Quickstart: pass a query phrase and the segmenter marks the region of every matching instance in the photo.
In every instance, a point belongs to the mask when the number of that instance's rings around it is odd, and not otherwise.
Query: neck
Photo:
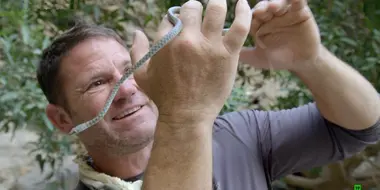
[[[111,176],[120,178],[121,179],[125,179],[129,178],[134,177],[144,172],[144,171],[147,166],[151,151],[152,143],[149,144],[149,145],[142,149],[134,153],[123,155],[107,155],[103,152],[93,151],[88,150],[89,155],[93,160],[94,169],[98,172],[104,173]]]

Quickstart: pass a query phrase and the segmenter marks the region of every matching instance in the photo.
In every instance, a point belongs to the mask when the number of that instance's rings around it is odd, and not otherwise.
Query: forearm
[[[318,58],[316,62],[312,64],[305,64],[306,66],[301,68],[294,72],[308,87],[312,93],[318,107],[324,117],[330,121],[336,124],[349,129],[358,130],[367,128],[373,125],[379,119],[380,113],[380,100],[377,92],[371,84],[361,75],[351,67],[337,58],[321,45],[321,50]]]
[[[212,123],[208,122],[204,122],[193,124],[186,124],[182,126],[175,124],[176,126],[162,122],[158,122],[155,137],[155,141],[152,150],[147,170],[144,176],[143,190],[191,190],[195,189],[204,190],[210,190],[212,186]]]

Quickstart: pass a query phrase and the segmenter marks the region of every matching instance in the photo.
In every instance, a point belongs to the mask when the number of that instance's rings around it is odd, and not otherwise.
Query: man
[[[196,1],[189,1],[182,6],[180,16],[184,26],[182,33],[161,50],[142,68],[121,87],[109,111],[103,120],[78,135],[88,152],[85,162],[79,158],[81,179],[78,189],[128,189],[129,182],[140,182],[144,175],[143,189],[210,189],[213,181],[213,189],[232,189],[236,190],[269,189],[271,181],[291,173],[308,169],[347,158],[379,140],[380,102],[376,90],[360,74],[328,52],[321,44],[317,26],[305,0],[293,0],[261,1],[254,7],[253,20],[246,0],[239,0],[235,9],[236,16],[230,30],[224,37],[221,33],[226,13],[226,1],[210,0],[206,8],[206,14],[202,22],[202,5]],[[125,48],[119,37],[110,30],[94,26],[80,25],[62,35],[44,52],[38,71],[38,80],[50,104],[46,108],[47,116],[57,128],[66,133],[78,124],[90,120],[101,110],[113,87],[127,69],[148,51],[149,45],[147,38],[142,32],[136,32],[131,54]],[[232,87],[239,57],[244,62],[258,68],[286,69],[298,76],[310,88],[316,102],[288,110],[274,111],[248,110],[217,116]],[[158,31],[158,39],[171,30],[172,26],[165,17]],[[257,47],[241,49],[248,33],[257,39]]]

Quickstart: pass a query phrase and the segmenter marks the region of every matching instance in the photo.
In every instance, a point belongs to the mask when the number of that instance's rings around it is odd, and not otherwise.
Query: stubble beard
[[[149,145],[153,140],[153,134],[148,134],[141,136],[135,137],[117,134],[108,132],[105,130],[99,129],[97,134],[98,138],[94,139],[91,143],[87,143],[87,147],[93,151],[102,152],[105,154],[115,156],[123,156],[135,153]]]

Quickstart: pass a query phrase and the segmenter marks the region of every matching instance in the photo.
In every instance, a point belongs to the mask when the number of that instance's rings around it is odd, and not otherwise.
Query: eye
[[[98,86],[104,83],[102,82],[104,81],[100,80],[93,83],[94,86]]]
[[[105,84],[106,81],[102,80],[98,80],[94,82],[90,85],[89,89],[99,86]]]

